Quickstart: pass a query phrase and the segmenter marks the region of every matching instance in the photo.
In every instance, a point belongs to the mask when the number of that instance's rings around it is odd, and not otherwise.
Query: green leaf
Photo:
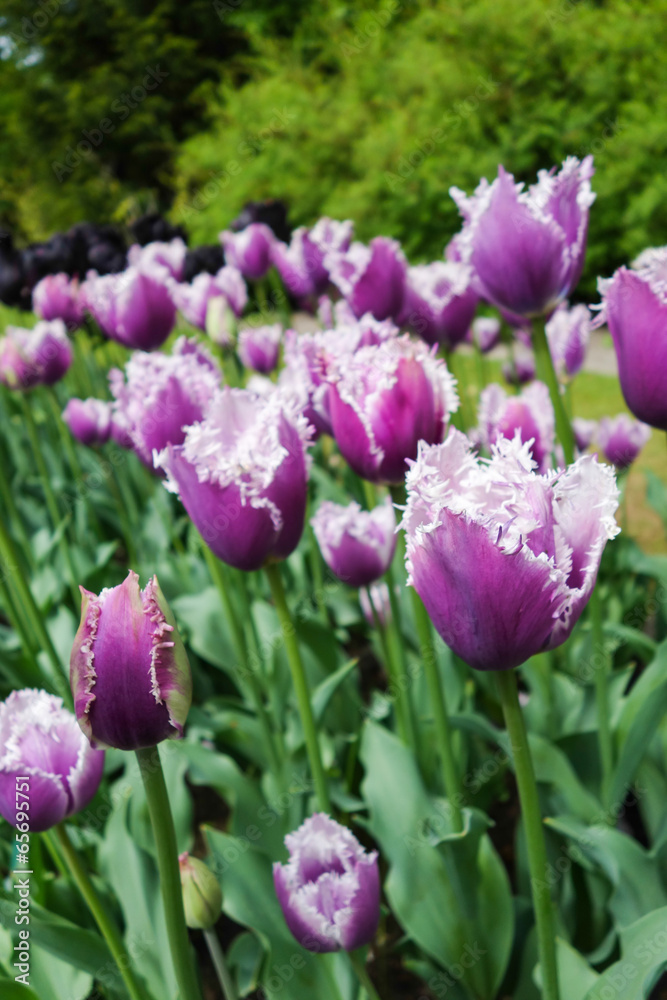
[[[322,682],[318,686],[313,692],[311,698],[313,711],[316,722],[320,721],[325,712],[331,698],[338,688],[353,670],[358,663],[358,658],[353,658],[345,663],[330,675]]]
[[[660,975],[667,965],[667,907],[662,907],[621,930],[620,934],[621,950],[621,959],[607,969],[585,995],[584,1000],[606,1000],[611,997],[627,1000],[643,1000],[650,995]]]
[[[570,1000],[584,1000],[588,991],[596,982],[599,978],[598,974],[592,969],[584,957],[567,942],[558,937],[556,941],[557,951],[556,956],[557,960],[559,985],[561,996]]]
[[[0,994],[4,1000],[43,1000],[29,987],[8,979],[0,979]]]

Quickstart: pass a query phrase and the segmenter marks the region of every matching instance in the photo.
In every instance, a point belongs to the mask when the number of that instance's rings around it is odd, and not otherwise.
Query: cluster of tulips
[[[467,807],[439,643],[464,664],[470,689],[494,673],[520,800],[537,938],[538,979],[544,1000],[570,1000],[561,981],[543,821],[516,668],[565,644],[590,601],[599,626],[602,614],[595,585],[606,543],[617,535],[618,482],[655,429],[667,430],[667,250],[649,250],[600,285],[601,307],[567,306],[584,262],[593,164],[571,157],[527,190],[502,169],[472,195],[451,191],[465,221],[439,261],[410,267],[397,241],[379,236],[367,245],[352,241],[353,223],[322,219],[283,242],[262,222],[221,234],[225,265],[183,281],[186,246],[180,238],[131,248],[126,269],[113,274],[47,275],[33,289],[34,329],[8,327],[0,344],[0,379],[9,393],[19,395],[28,422],[32,389],[59,383],[94,341],[114,363],[98,396],[69,398],[61,416],[78,447],[100,450],[111,443],[136,455],[155,485],[179,498],[226,610],[240,668],[239,690],[247,691],[273,788],[285,790],[285,743],[305,749],[309,794],[299,796],[301,816],[285,839],[290,860],[272,865],[276,897],[291,935],[308,952],[346,954],[366,996],[376,1000],[382,989],[370,975],[365,953],[384,924],[382,837],[359,816],[365,801],[341,786],[342,753],[321,730],[322,708],[292,615],[289,561],[305,537],[321,620],[334,636],[336,615],[326,607],[324,575],[357,590],[389,681],[384,713],[365,722],[396,765],[395,810],[400,814],[406,776],[419,774],[442,794],[447,842],[470,846],[454,857],[453,868],[482,866],[480,812]],[[20,776],[30,776],[29,833],[44,833],[56,858],[67,863],[109,946],[130,1000],[149,997],[140,959],[131,958],[64,825],[90,804],[103,778],[106,751],[136,751],[150,815],[175,984],[173,998],[200,1000],[201,986],[186,927],[204,929],[224,997],[235,1000],[241,988],[213,931],[226,895],[226,881],[198,858],[179,851],[158,747],[164,740],[187,740],[193,675],[177,620],[153,575],[143,590],[133,565],[124,582],[95,593],[81,587],[81,619],[71,653],[68,690],[15,689],[0,706],[0,813],[23,830],[15,789]],[[632,414],[592,422],[571,417],[568,388],[584,362],[591,329],[606,323],[614,341],[623,395]],[[299,721],[284,724],[271,663],[252,669],[253,612],[239,622],[234,587],[244,593],[260,571],[264,574],[284,646]],[[9,573],[0,594],[20,636],[58,660],[30,588]],[[404,628],[406,593],[411,606],[438,767],[425,766]],[[485,975],[483,955],[449,980],[457,996],[493,1000],[506,970],[509,949],[499,971]],[[610,780],[608,676],[596,685],[601,764]],[[308,995],[347,999],[358,989],[343,965],[324,965],[328,983]],[[489,354],[504,340],[512,348],[504,386],[486,382]],[[462,352],[476,359],[480,391],[476,411],[460,373]],[[434,875],[431,900],[423,884],[414,886],[421,908],[451,907]],[[293,995],[290,978],[268,975],[256,996]],[[289,302],[313,316],[309,333],[289,329]],[[6,523],[0,532],[3,560],[9,559],[18,527]],[[62,566],[76,595],[77,567],[65,551]],[[321,492],[321,469],[337,477],[339,492]],[[452,971],[445,942],[442,952],[426,947],[431,960]],[[204,753],[216,753],[209,739],[193,737]],[[59,501],[44,483],[51,515]]]

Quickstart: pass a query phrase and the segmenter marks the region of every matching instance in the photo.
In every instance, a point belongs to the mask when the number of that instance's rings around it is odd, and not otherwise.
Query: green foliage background
[[[21,37],[22,0],[9,0],[4,4],[5,30],[14,38],[11,54],[0,63],[0,113],[6,125],[0,138],[0,219],[34,239],[83,217],[122,220],[149,206],[169,208],[173,218],[186,223],[195,242],[214,239],[248,198],[286,197],[295,223],[308,223],[322,213],[354,219],[361,239],[385,232],[400,239],[413,260],[440,255],[446,239],[458,229],[457,212],[447,193],[452,183],[470,190],[482,174],[493,175],[500,161],[523,181],[569,154],[595,153],[597,202],[591,218],[590,249],[582,292],[593,295],[595,274],[606,273],[647,245],[667,243],[667,67],[663,58],[667,35],[667,0],[477,0],[455,3],[444,0],[270,3],[259,0],[195,0],[183,6],[167,0],[157,4],[43,0],[58,10],[31,41]],[[166,67],[170,76],[133,111],[96,150],[59,183],[51,166],[107,113],[112,101],[141,81],[146,65]]]

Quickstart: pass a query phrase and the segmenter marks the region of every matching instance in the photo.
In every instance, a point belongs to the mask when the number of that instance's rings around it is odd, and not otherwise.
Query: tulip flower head
[[[465,264],[448,261],[437,261],[432,263],[408,268],[405,289],[405,296],[400,323],[407,326],[430,345],[439,344],[451,349],[465,339],[478,303],[478,295],[474,286],[474,274],[471,268]]]
[[[25,689],[12,692],[0,706],[0,814],[15,827],[27,822],[30,832],[39,832],[49,829],[86,806],[96,793],[101,779],[104,763],[104,753],[92,748],[77,724],[75,717],[63,705],[62,700],[42,690]],[[17,796],[18,780],[23,778],[25,799]]]
[[[552,456],[555,446],[555,417],[547,386],[541,382],[534,382],[517,395],[509,396],[500,385],[494,383],[486,387],[480,395],[479,412],[480,441],[488,448],[500,437],[511,439],[518,433],[522,442],[529,443],[529,451],[539,471],[543,472],[552,467]]]
[[[225,231],[220,234],[220,239],[224,250],[226,262],[239,270],[245,278],[253,281],[263,278],[272,265],[273,249],[276,239],[271,229],[263,223],[252,223],[239,232]]]
[[[247,303],[247,288],[242,275],[234,266],[224,266],[214,276],[205,271],[197,274],[190,284],[186,283],[175,284],[170,287],[173,302],[189,323],[202,330],[207,330],[207,316],[210,304],[213,299],[220,299],[222,307],[230,310],[237,317],[241,315]]]
[[[285,841],[290,857],[286,865],[275,863],[273,869],[276,892],[288,927],[299,944],[310,951],[323,953],[344,950],[351,951],[370,943],[376,934],[380,913],[380,888],[377,852],[367,853],[351,832],[325,814],[319,813],[308,818],[298,830],[286,836]]]
[[[329,403],[333,433],[341,453],[358,475],[373,482],[398,483],[403,481],[407,460],[416,458],[419,440],[434,444],[442,440],[448,418],[458,407],[455,381],[443,361],[435,358],[425,345],[413,342],[406,336],[365,347],[336,359],[328,376],[331,387]]]
[[[47,321],[61,319],[69,330],[73,330],[79,327],[83,321],[85,313],[84,305],[80,297],[80,288],[79,281],[65,273],[59,273],[46,276],[36,284],[32,291],[32,301],[33,311],[42,319]]]
[[[192,684],[189,662],[171,611],[154,575],[143,591],[139,589],[138,575],[132,571],[120,586],[104,589],[98,596],[80,587],[83,596],[81,622],[73,644],[70,665],[70,681],[79,725],[93,746],[133,750],[150,747],[166,739],[181,737],[192,698]]]
[[[76,398],[70,398],[62,414],[63,419],[75,439],[84,445],[98,447],[106,443],[111,436],[112,424],[112,403],[94,398],[83,400]]]
[[[239,332],[237,349],[240,360],[248,368],[261,374],[267,374],[277,367],[283,331],[282,325],[280,323],[258,327],[245,328]]]
[[[612,464],[620,471],[627,470],[651,437],[651,429],[648,425],[633,419],[623,412],[615,417],[605,417],[600,420],[597,429],[597,442],[606,460]]]
[[[644,251],[635,263],[633,271],[621,266],[611,278],[598,283],[602,299],[602,307],[595,325],[607,323],[616,351],[621,388],[627,406],[638,419],[658,429],[667,430],[667,393],[665,389],[667,373],[667,247]]]
[[[143,264],[139,266],[130,266],[125,271],[101,276],[91,273],[82,286],[82,293],[86,307],[106,335],[129,348],[147,351],[155,350],[162,345],[171,332],[175,324],[176,312],[168,286],[172,280],[166,269],[158,264]]]
[[[220,916],[222,907],[222,891],[217,878],[204,862],[185,852],[179,856],[179,867],[186,925],[192,929],[209,929],[215,924]]]
[[[400,316],[404,303],[407,262],[398,242],[385,237],[375,237],[368,246],[358,242],[353,243],[346,252],[334,251],[327,254],[324,262],[333,282],[339,289],[356,317],[361,317],[369,311],[377,320],[396,319]]]
[[[307,452],[311,430],[304,416],[297,412],[293,401],[278,389],[266,398],[241,389],[224,388],[213,400],[203,421],[187,428],[182,445],[169,445],[155,460],[167,473],[167,488],[179,495],[189,515],[206,543],[221,560],[239,569],[252,570],[260,568],[267,559],[284,559],[294,550],[302,534],[305,514],[310,457]]]
[[[457,247],[463,262],[471,264],[477,275],[482,296],[494,305],[524,317],[542,316],[550,312],[568,295],[578,282],[583,265],[587,235],[589,210],[595,198],[589,183],[594,171],[592,156],[580,161],[574,157],[567,158],[558,173],[554,170],[538,172],[538,182],[527,190],[500,166],[497,178],[490,184],[483,178],[472,197],[455,187],[449,190],[465,220]]]
[[[517,433],[514,439],[498,438],[490,460],[475,460],[467,437],[452,428],[444,444],[432,446],[421,443],[417,461],[412,464],[407,477],[408,502],[402,522],[406,534],[408,581],[418,592],[437,631],[454,652],[478,670],[505,670],[519,665],[533,655],[562,644],[570,634],[592,592],[605,542],[619,533],[614,516],[619,501],[613,470],[587,454],[559,473],[536,474],[528,443],[522,443]]]
[[[473,320],[467,339],[474,343],[483,354],[488,353],[499,343],[501,336],[501,321],[496,317],[480,316]]]
[[[353,587],[367,586],[380,578],[388,569],[394,553],[396,542],[395,532],[396,522],[392,504],[388,501],[367,512],[354,502],[344,506],[325,500],[310,521],[324,560],[335,576]]]
[[[142,246],[136,244],[130,247],[128,253],[128,265],[152,268],[156,266],[164,268],[168,275],[176,281],[180,281],[183,275],[187,253],[187,247],[184,241],[178,236],[167,242],[161,241],[154,241]]]
[[[350,221],[340,222],[323,217],[311,230],[303,227],[294,230],[289,246],[277,240],[273,244],[272,259],[288,292],[298,300],[303,300],[319,295],[326,289],[329,282],[329,273],[325,263],[325,258],[328,253],[343,253],[348,250],[354,224]]]
[[[176,342],[172,354],[135,352],[128,360],[124,373],[114,368],[109,374],[111,392],[114,397],[113,418],[116,426],[126,432],[136,453],[149,468],[154,469],[153,454],[171,444],[182,444],[188,426],[201,420],[220,384],[221,378],[219,367],[207,350],[195,341],[182,337]]]
[[[554,365],[561,378],[574,376],[582,369],[590,337],[592,318],[586,306],[578,305],[570,309],[562,306],[557,309],[547,323],[545,329]]]
[[[598,421],[577,417],[572,420],[572,428],[576,446],[579,452],[583,453],[590,447],[596,435],[598,425]]]
[[[28,390],[37,385],[53,385],[62,378],[69,368],[73,359],[72,347],[67,336],[64,322],[59,319],[38,322],[32,330],[9,326],[5,329],[5,335],[0,341],[0,381],[11,389]]]
[[[524,355],[514,356],[513,362],[505,362],[502,367],[502,375],[509,384],[517,387],[528,383],[534,379],[536,375],[536,369],[535,362],[532,356]]]
[[[375,627],[375,620],[374,611],[381,626],[386,626],[392,619],[391,603],[388,586],[384,581],[380,581],[367,588],[360,588],[359,593],[359,599],[364,618],[371,627]]]

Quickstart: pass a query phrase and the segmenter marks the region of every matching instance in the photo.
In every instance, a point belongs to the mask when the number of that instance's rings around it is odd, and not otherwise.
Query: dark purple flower
[[[172,280],[165,268],[159,265],[142,265],[141,269],[133,266],[120,273],[110,274],[102,276],[90,275],[81,288],[86,306],[104,333],[109,337],[132,349],[151,351],[161,346],[170,334],[175,324],[176,312],[168,286]]]
[[[337,285],[356,317],[360,317],[369,312],[378,320],[399,318],[403,308],[407,265],[405,257],[397,241],[384,237],[375,237],[368,246],[355,241],[346,252],[330,252],[325,259],[325,265],[329,271],[333,283]]]
[[[239,331],[237,349],[240,360],[247,367],[261,374],[267,374],[277,367],[283,331],[282,325],[278,323],[272,325],[245,328]]]
[[[463,261],[472,265],[478,278],[482,295],[492,304],[525,317],[540,316],[549,313],[568,295],[578,282],[583,265],[587,234],[589,209],[594,200],[590,182],[594,171],[592,156],[587,156],[582,162],[572,156],[565,160],[559,173],[554,170],[538,172],[538,182],[526,191],[500,165],[497,179],[491,184],[484,178],[470,198],[457,188],[449,189],[465,221],[458,246]]]
[[[437,344],[451,349],[464,340],[475,312],[479,299],[473,284],[474,275],[472,269],[464,264],[448,261],[437,261],[430,264],[408,267],[402,313],[399,319],[400,325],[405,325],[429,344]]]
[[[667,261],[667,248],[644,251],[636,263],[636,271],[621,267],[612,278],[598,283],[603,300],[602,310],[596,325],[606,321],[616,350],[621,387],[627,406],[638,419],[661,430],[667,430]]]
[[[294,549],[302,535],[307,495],[310,425],[279,389],[265,398],[245,390],[225,387],[213,400],[203,421],[188,428],[182,446],[169,445],[155,462],[168,473],[167,487],[179,495],[188,513],[206,543],[220,559],[239,569],[252,570],[260,568],[267,559],[285,559]]]
[[[239,232],[223,231],[220,235],[227,263],[238,269],[245,278],[251,280],[258,280],[264,277],[272,265],[272,259],[273,249],[276,238],[270,228],[263,223],[252,223]]]
[[[111,435],[112,415],[112,403],[94,398],[90,398],[83,400],[72,397],[68,402],[63,413],[63,419],[75,439],[86,446],[100,446],[106,444]]]
[[[154,576],[141,592],[136,572],[130,571],[125,581],[119,586],[104,589],[98,596],[80,587],[83,596],[81,622],[74,641],[70,663],[70,679],[79,726],[94,746],[133,750],[152,746],[166,739],[182,736],[192,697],[192,681],[188,659],[172,613]]]
[[[182,337],[175,343],[172,354],[135,352],[130,358],[124,372],[114,368],[109,374],[110,387],[114,400],[112,437],[122,430],[129,437],[132,447],[147,466],[152,469],[154,452],[161,451],[169,444],[182,444],[188,426],[203,419],[209,405],[220,385],[221,374],[218,366],[207,350],[195,341]]]
[[[74,716],[64,707],[61,699],[37,689],[24,689],[12,692],[0,707],[0,814],[11,824],[21,830],[35,833],[47,830],[84,808],[96,793],[102,776],[105,753],[92,748],[80,729]]]
[[[396,542],[396,521],[392,504],[388,501],[369,511],[363,510],[355,501],[345,506],[324,500],[320,505],[311,523],[324,560],[334,575],[352,587],[364,587],[379,579],[388,569],[394,553]]]
[[[57,319],[61,319],[69,330],[77,329],[83,321],[85,313],[84,305],[80,298],[80,288],[79,281],[65,273],[49,274],[38,282],[32,290],[32,303],[33,311],[44,320],[48,321]]]
[[[597,442],[606,460],[612,464],[620,471],[626,470],[635,460],[651,436],[651,429],[649,425],[633,419],[623,412],[615,417],[604,417],[599,422],[596,436]]]
[[[582,304],[569,309],[562,305],[554,313],[546,325],[546,333],[554,366],[561,378],[574,376],[582,369],[590,337],[592,319],[589,310]]]
[[[402,523],[406,533],[408,581],[417,590],[437,631],[452,650],[477,670],[501,670],[515,667],[541,651],[558,646],[567,639],[593,591],[604,545],[619,532],[614,517],[619,501],[613,469],[597,463],[595,456],[583,456],[561,473],[535,474],[528,444],[500,437],[493,447],[491,460],[475,460],[468,439],[453,428],[440,446],[420,445],[419,456],[407,475],[408,501]]]
[[[276,892],[288,927],[299,944],[310,951],[323,953],[343,950],[352,951],[371,942],[376,935],[380,914],[380,886],[377,852],[367,853],[351,831],[320,812],[306,819],[300,828],[284,838],[290,857],[286,865],[275,863],[273,869]]]
[[[535,463],[539,472],[543,473],[552,467],[552,456],[555,446],[555,417],[547,386],[536,380],[518,395],[508,395],[500,385],[492,383],[481,392],[479,403],[479,427],[481,443],[488,449],[501,437],[513,439],[518,432],[521,443],[529,443],[529,452]]]
[[[68,370],[73,360],[72,348],[63,321],[59,320],[39,321],[32,330],[10,326],[6,326],[5,335],[0,342],[0,381],[12,389],[27,390],[39,384],[52,385],[59,381]]]
[[[408,460],[416,457],[419,440],[434,443],[442,440],[449,415],[457,409],[458,403],[454,380],[444,362],[435,358],[425,345],[413,342],[406,336],[370,345],[335,359],[327,377],[331,385],[328,400],[333,433],[341,453],[357,474],[374,482],[398,483],[403,481]]]
[[[225,266],[214,275],[204,272],[198,273],[190,284],[184,283],[171,285],[171,293],[174,303],[188,322],[202,330],[207,330],[207,315],[211,299],[223,299],[224,308],[229,308],[236,317],[241,315],[247,303],[247,288],[242,275],[235,267]]]

